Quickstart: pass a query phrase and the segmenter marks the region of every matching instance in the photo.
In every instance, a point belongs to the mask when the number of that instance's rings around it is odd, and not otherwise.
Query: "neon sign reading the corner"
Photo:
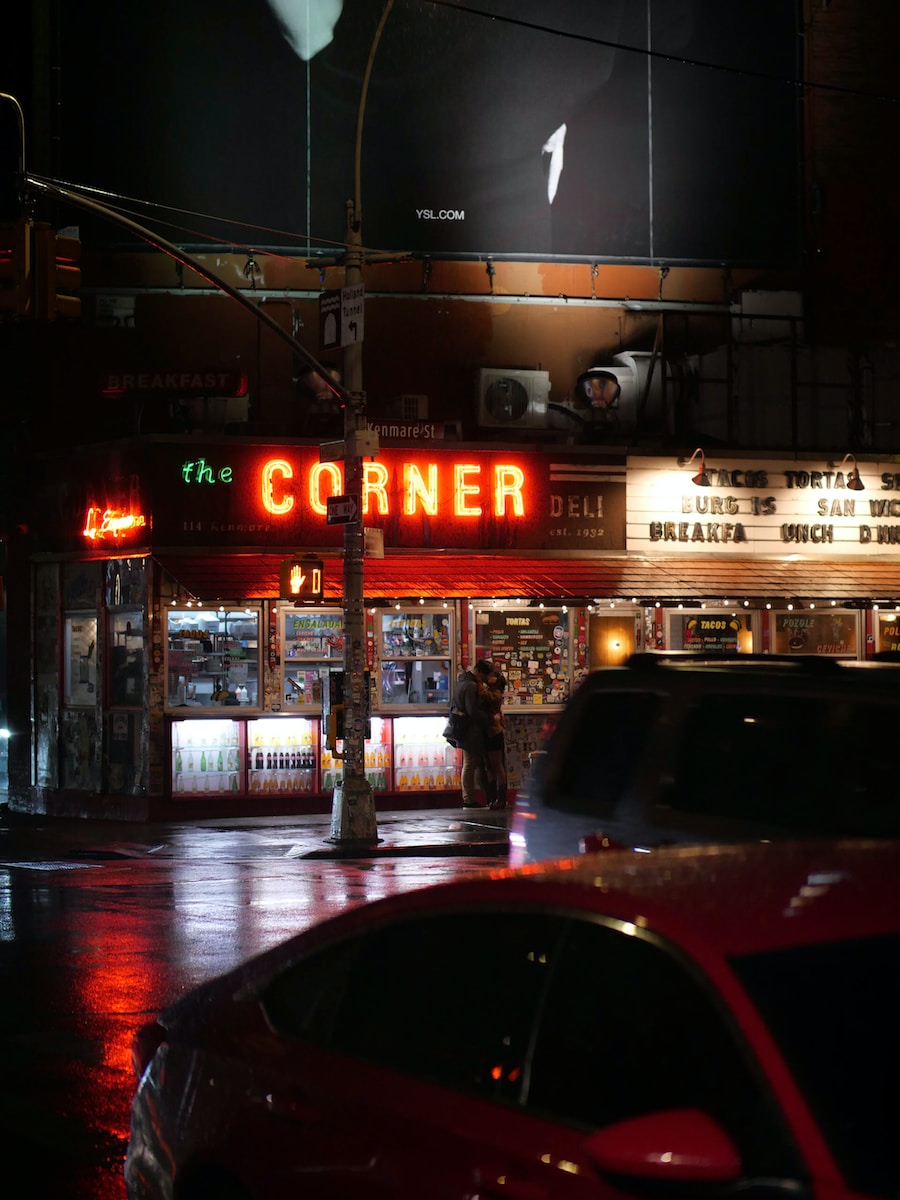
[[[441,474],[437,463],[403,462],[401,468],[401,510],[404,516],[436,515],[442,502],[449,502],[456,517],[479,517],[488,509],[495,516],[525,516],[525,473],[515,464],[494,464],[486,469],[477,463],[455,462]],[[293,467],[286,459],[271,459],[265,463],[260,474],[260,496],[263,507],[273,516],[285,515],[293,509],[297,497]],[[318,515],[327,516],[327,497],[343,494],[343,474],[340,466],[332,461],[313,464],[306,477],[305,500],[310,510]],[[391,510],[390,475],[387,467],[380,461],[365,461],[362,466],[362,508],[364,514],[390,515]]]

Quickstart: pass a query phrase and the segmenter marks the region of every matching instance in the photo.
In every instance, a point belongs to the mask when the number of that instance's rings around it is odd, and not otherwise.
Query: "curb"
[[[442,857],[459,856],[482,857],[507,857],[509,849],[508,840],[500,842],[454,843],[446,843],[427,845],[397,846],[374,846],[368,842],[358,846],[326,848],[308,851],[295,856],[304,860],[377,858],[386,857]]]

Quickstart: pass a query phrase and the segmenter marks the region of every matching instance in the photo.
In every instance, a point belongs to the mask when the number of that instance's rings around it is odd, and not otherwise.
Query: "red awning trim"
[[[443,553],[386,554],[383,559],[366,559],[364,566],[364,595],[367,601],[382,602],[406,599],[509,598],[574,600],[616,600],[673,603],[715,598],[758,601],[793,599],[863,603],[900,601],[900,561],[839,560],[828,562],[764,560],[650,558],[636,556],[547,558]],[[154,554],[183,594],[203,601],[269,599],[279,597],[279,568],[285,553]],[[324,556],[325,600],[339,602],[343,594],[343,558]]]

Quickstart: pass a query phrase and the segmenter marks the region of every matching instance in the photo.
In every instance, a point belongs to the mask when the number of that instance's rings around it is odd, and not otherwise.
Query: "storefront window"
[[[830,608],[825,610],[799,609],[772,614],[772,627],[771,648],[773,653],[782,654],[816,655],[857,658],[859,618],[858,612]]]
[[[380,656],[380,696],[382,706],[419,705],[448,705],[451,688],[451,663],[449,657],[451,642],[451,616],[445,609],[421,609],[404,611],[393,609],[382,613],[379,618],[380,624],[379,648]]]
[[[110,614],[108,625],[109,635],[109,706],[143,706],[144,686],[143,617],[141,610]]]
[[[674,611],[668,614],[668,635],[667,644],[669,649],[693,651],[708,653],[733,653],[749,651],[752,646],[751,617],[746,615],[719,610],[699,609],[695,611]]]
[[[475,618],[475,659],[484,658],[493,661],[507,680],[505,707],[561,704],[567,699],[571,685],[570,614],[561,608],[536,607],[501,610],[477,610]]]
[[[98,620],[96,614],[79,614],[65,617],[64,626],[64,703],[69,706],[94,706],[97,701],[97,636]]]
[[[222,706],[259,706],[259,633],[260,615],[258,609],[248,607],[236,609],[171,608],[167,610],[167,703],[168,707],[211,708]]]
[[[889,612],[878,611],[876,622],[876,648],[878,652],[896,654],[900,658],[900,609]]]
[[[281,634],[283,681],[282,693],[284,705],[288,710],[312,705],[320,709],[323,699],[324,675],[331,669],[340,669],[343,661],[343,613],[339,610],[332,611],[322,610],[299,611],[291,608],[281,609],[283,628]]]

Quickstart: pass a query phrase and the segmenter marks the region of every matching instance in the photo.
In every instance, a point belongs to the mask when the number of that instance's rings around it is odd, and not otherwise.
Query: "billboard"
[[[344,241],[346,200],[353,197],[358,164],[364,241],[367,247],[440,256],[496,256],[678,263],[795,263],[798,244],[798,9],[783,0],[479,0],[479,4],[395,0],[376,42],[384,0],[184,0],[176,6],[141,0],[85,0],[59,7],[61,177],[163,207],[149,210],[170,239],[186,245],[215,241],[312,255]],[[358,161],[355,136],[363,79],[371,63]],[[114,242],[123,236],[111,227],[102,235]]]

